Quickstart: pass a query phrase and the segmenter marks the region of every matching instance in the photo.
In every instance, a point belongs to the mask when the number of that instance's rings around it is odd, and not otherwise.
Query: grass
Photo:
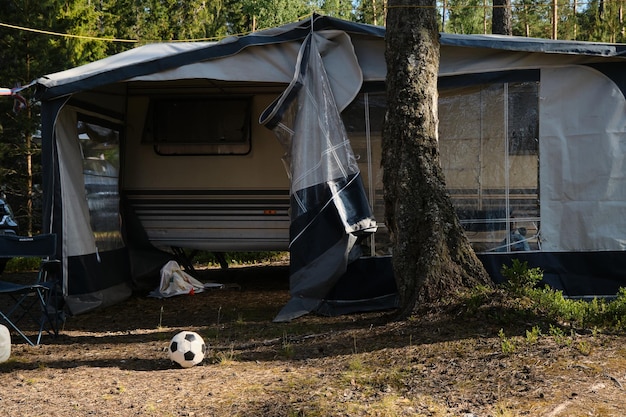
[[[498,336],[500,338],[500,342],[502,353],[506,355],[510,355],[514,353],[516,349],[516,346],[513,340],[509,338],[507,338],[503,330],[504,329],[500,329]]]
[[[282,354],[283,354],[285,358],[290,359],[294,357],[295,353],[295,348],[288,337],[286,332],[283,333],[282,344]]]
[[[534,325],[531,330],[526,330],[526,340],[528,344],[535,344],[538,340],[542,333],[539,327],[540,326]]]
[[[268,263],[288,259],[288,253],[279,251],[265,251],[263,252],[225,252],[222,254],[226,261],[231,265],[250,265],[262,263]],[[194,254],[193,261],[198,265],[205,265],[215,267],[220,265],[219,261],[213,252],[201,251],[200,252],[189,250],[188,255]]]

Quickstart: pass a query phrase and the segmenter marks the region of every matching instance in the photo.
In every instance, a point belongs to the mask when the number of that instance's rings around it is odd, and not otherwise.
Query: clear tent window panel
[[[439,132],[441,161],[451,199],[468,237],[477,252],[532,250],[540,250],[539,177],[539,114],[538,81],[467,86],[441,91],[439,99]],[[384,225],[384,210],[381,160],[382,126],[386,109],[385,94],[380,92],[360,94],[343,112],[342,116],[357,158],[369,200],[380,228],[372,238],[372,253],[381,254],[391,253],[388,232]]]
[[[451,198],[468,237],[477,252],[531,250],[540,250],[539,229],[539,170],[538,137],[539,125],[538,82],[501,83],[459,88],[441,92],[439,103],[439,128],[441,160]]]
[[[108,123],[94,118],[80,116],[78,123],[77,130],[83,158],[83,177],[87,202],[89,210],[91,227],[95,237],[97,247],[101,250],[114,250],[124,246],[120,230],[119,187],[119,163],[120,129]]]
[[[377,232],[370,237],[364,244],[368,246],[365,252],[369,255],[390,255],[390,239],[388,230],[385,225],[382,174],[381,164],[382,146],[382,127],[386,110],[386,96],[384,92],[360,93],[355,99],[342,113],[342,118],[358,163],[368,199],[378,226]]]

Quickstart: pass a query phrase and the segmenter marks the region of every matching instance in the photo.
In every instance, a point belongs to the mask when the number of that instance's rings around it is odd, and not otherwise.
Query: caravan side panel
[[[260,112],[274,99],[274,95],[252,95],[250,145],[249,151],[242,154],[226,155],[205,154],[193,155],[160,155],[154,143],[146,142],[145,133],[151,97],[147,96],[134,96],[129,99],[128,112],[128,138],[125,151],[126,157],[123,184],[123,198],[140,220],[151,242],[157,246],[168,247],[173,246],[215,251],[286,250],[288,245],[289,217],[289,183],[281,158],[284,152],[272,132],[256,123]],[[175,120],[182,125],[189,121]]]

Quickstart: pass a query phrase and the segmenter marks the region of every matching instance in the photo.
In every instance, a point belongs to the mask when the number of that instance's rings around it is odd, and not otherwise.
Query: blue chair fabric
[[[42,335],[46,332],[54,337],[58,336],[59,324],[64,320],[61,306],[62,300],[59,281],[60,261],[54,259],[56,251],[56,234],[50,233],[30,237],[11,234],[0,234],[0,258],[15,258],[19,257],[40,258],[40,267],[34,282],[15,282],[0,280],[0,296],[5,296],[9,299],[0,310],[0,320],[6,323],[8,327],[17,333],[28,343],[33,346],[38,345],[41,341]],[[20,326],[23,320],[29,320],[36,325],[36,336],[28,336]]]

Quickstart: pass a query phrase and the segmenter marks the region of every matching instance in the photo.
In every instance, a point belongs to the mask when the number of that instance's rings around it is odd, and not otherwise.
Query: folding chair
[[[55,337],[58,335],[59,324],[63,319],[62,313],[59,309],[58,272],[60,268],[60,262],[51,258],[56,254],[56,234],[44,234],[31,237],[19,236],[11,234],[0,234],[0,258],[30,257],[35,258],[41,258],[40,267],[35,282],[31,283],[17,283],[0,280],[0,295],[7,295],[11,300],[4,311],[0,306],[0,320],[5,322],[32,346],[39,345],[44,330]],[[18,326],[23,318],[28,318],[36,324],[38,333],[34,340],[29,337]],[[35,306],[40,307],[35,310]]]

